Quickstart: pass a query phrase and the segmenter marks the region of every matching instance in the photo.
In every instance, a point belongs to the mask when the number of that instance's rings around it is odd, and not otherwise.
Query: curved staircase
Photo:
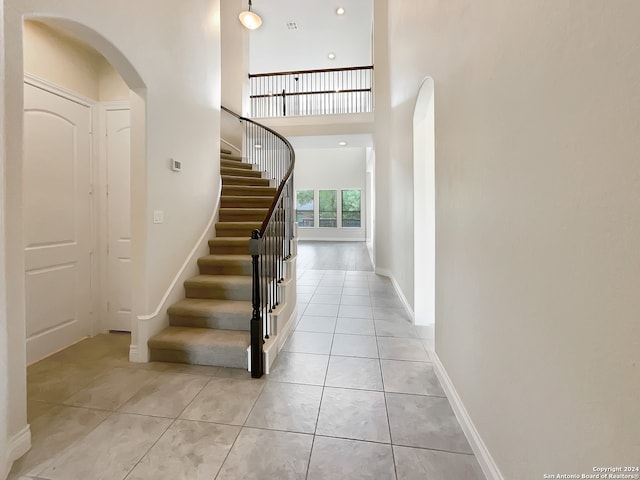
[[[184,282],[185,298],[168,308],[169,326],[149,339],[150,360],[243,368],[248,368],[248,349],[251,343],[250,334],[252,280],[251,259],[249,252],[249,239],[254,229],[259,229],[277,192],[262,172],[255,170],[253,165],[244,162],[242,158],[223,150],[221,156],[222,193],[215,238],[209,240],[210,254],[197,260],[200,274]]]

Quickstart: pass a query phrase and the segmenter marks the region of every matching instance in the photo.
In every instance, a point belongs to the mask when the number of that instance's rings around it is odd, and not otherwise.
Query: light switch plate
[[[157,210],[153,212],[153,223],[155,224],[159,224],[163,223],[164,220],[163,215],[163,211]]]
[[[171,168],[173,171],[180,172],[182,167],[182,163],[172,158],[171,160],[170,158]]]

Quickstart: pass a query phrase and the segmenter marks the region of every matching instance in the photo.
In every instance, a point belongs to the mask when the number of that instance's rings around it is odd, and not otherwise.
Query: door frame
[[[96,310],[99,314],[98,327],[100,332],[105,333],[109,332],[109,314],[107,306],[110,300],[109,289],[109,260],[107,252],[108,240],[108,185],[107,142],[102,140],[107,136],[107,115],[109,111],[124,110],[131,110],[131,106],[128,100],[99,102],[97,106],[97,115],[98,119],[96,133],[98,148],[98,165],[95,184],[96,196],[96,216],[98,221],[96,246],[97,258],[100,266],[98,274],[99,292],[96,296]],[[134,320],[132,311],[132,334]]]
[[[98,215],[96,189],[96,178],[98,163],[99,140],[95,134],[98,117],[97,102],[90,98],[32,74],[24,72],[24,82],[65,99],[89,108],[91,121],[90,130],[90,177],[91,181],[90,192],[90,248],[91,252],[90,259],[90,307],[89,334],[93,336],[100,332],[100,319],[101,315],[98,309],[99,293],[101,289],[99,275],[101,267],[96,256],[97,246]]]

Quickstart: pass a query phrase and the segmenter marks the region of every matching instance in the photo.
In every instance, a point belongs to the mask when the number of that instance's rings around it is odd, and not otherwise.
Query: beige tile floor
[[[154,363],[128,364],[128,334],[101,335],[83,341],[28,368],[28,411],[33,448],[13,466],[9,479],[92,480],[205,480],[272,479],[479,480],[484,478],[435,374],[425,346],[432,342],[428,329],[411,326],[389,281],[366,270],[361,246],[348,245],[335,261],[321,261],[344,270],[314,270],[315,258],[327,253],[326,246],[316,251],[311,243],[302,247],[304,270],[299,270],[298,324],[268,377],[255,381],[244,371],[223,368]],[[355,271],[354,262],[365,267]]]

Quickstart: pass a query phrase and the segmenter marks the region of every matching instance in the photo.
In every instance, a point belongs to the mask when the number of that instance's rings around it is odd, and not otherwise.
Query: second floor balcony
[[[341,68],[253,74],[249,74],[251,107],[251,116],[255,118],[269,118],[293,116],[307,116],[367,113],[373,112],[373,66]]]

